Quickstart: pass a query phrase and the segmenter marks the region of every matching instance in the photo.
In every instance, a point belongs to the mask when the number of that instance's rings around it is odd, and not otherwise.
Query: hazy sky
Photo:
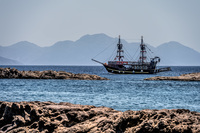
[[[20,41],[29,41],[40,46],[49,46],[58,41],[71,40],[75,41],[85,34],[89,34],[104,33],[112,37],[116,37],[120,34],[123,38],[129,42],[133,42],[138,39],[143,35],[146,43],[156,46],[169,41],[177,41],[200,52],[200,0],[0,0],[0,45],[3,46],[10,45]]]

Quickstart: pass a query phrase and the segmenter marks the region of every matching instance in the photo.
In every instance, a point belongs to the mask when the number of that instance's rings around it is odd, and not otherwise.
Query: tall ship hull
[[[124,54],[123,56],[124,51],[123,49],[123,45],[121,42],[120,37],[119,35],[119,40],[117,46],[117,53],[114,59],[114,60],[106,62],[108,63],[103,63],[94,59],[91,59],[94,61],[101,64],[105,67],[108,72],[118,74],[152,74],[165,71],[169,71],[171,70],[169,67],[165,68],[161,68],[157,69],[156,66],[159,61],[160,63],[160,58],[156,56],[153,58],[148,59],[148,62],[147,59],[146,53],[147,55],[146,47],[147,47],[143,42],[143,37],[141,38],[140,51],[140,55],[138,61],[125,61],[124,58]]]
[[[156,73],[156,70],[154,69],[147,69],[149,68],[145,69],[147,68],[142,69],[141,67],[143,66],[136,66],[136,68],[133,67],[125,68],[124,65],[113,66],[105,65],[106,64],[102,65],[105,67],[108,72],[118,74],[151,74]],[[147,65],[146,67],[148,67]]]

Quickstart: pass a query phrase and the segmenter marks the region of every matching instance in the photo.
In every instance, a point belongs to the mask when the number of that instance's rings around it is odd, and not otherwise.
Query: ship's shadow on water
[[[111,74],[106,71],[102,66],[1,66],[4,67],[14,67],[20,70],[49,70],[64,71],[76,73],[83,73],[94,74],[111,79],[109,80],[64,80],[49,80],[27,79],[0,79],[0,101],[42,101],[65,102],[71,102],[71,103],[87,105],[104,106],[110,107],[122,111],[130,110],[153,109],[171,109],[182,108],[200,112],[200,82],[169,81],[146,81],[142,79],[155,76],[176,76],[187,73],[200,72],[200,67],[171,67],[172,71],[155,74],[148,75],[142,74]]]

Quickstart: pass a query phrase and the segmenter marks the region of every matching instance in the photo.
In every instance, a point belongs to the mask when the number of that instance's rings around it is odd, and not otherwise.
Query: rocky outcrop
[[[146,80],[170,80],[185,81],[200,81],[200,73],[191,73],[189,74],[182,74],[181,76],[167,77],[162,77],[160,76],[143,79]]]
[[[44,71],[20,71],[14,68],[0,68],[0,78],[8,78],[25,79],[66,79],[89,80],[107,80],[109,79],[105,78],[95,75],[85,74],[76,74],[63,71],[54,71],[50,70]]]
[[[188,110],[182,109],[177,109],[169,110],[165,109],[161,110],[152,110],[130,111],[121,112],[105,107],[98,107],[86,105],[80,105],[68,103],[64,103],[42,102],[34,101],[36,102],[0,102],[0,132],[6,132],[10,133],[15,132],[64,132],[68,133],[83,132],[87,132],[91,133],[98,132],[114,133],[116,132],[120,133],[127,132],[141,133],[145,132],[146,133],[150,132],[153,133],[157,132],[168,133],[172,132],[181,133],[195,133],[200,132],[200,113],[196,112],[192,112]]]

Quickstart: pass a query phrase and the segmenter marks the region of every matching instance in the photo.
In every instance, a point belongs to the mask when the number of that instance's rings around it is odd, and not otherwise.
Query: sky
[[[200,43],[199,45],[200,37],[200,0],[0,0],[0,46],[7,46],[22,41],[28,41],[36,44],[42,47],[46,46],[50,46],[59,41],[70,40],[75,41],[84,35],[89,34],[93,34],[104,33],[111,37],[118,37],[118,35],[129,42],[134,42],[139,39],[142,34],[144,37],[144,41],[149,44],[156,47],[163,43],[171,41],[175,41],[179,42],[200,52]]]

